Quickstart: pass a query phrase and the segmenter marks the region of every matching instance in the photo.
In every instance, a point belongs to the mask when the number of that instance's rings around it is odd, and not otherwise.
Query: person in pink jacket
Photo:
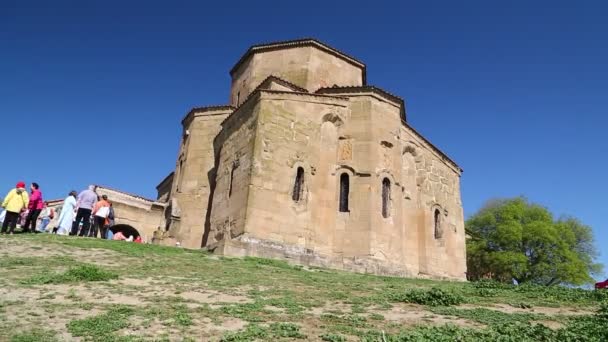
[[[24,233],[31,232],[29,231],[35,232],[36,225],[38,217],[40,213],[44,206],[44,203],[41,192],[38,184],[34,182],[31,185],[31,194],[29,198],[29,202],[28,209],[29,211],[22,229]]]

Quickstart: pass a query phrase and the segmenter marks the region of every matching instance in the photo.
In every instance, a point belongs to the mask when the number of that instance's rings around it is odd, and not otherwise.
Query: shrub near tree
[[[515,280],[519,283],[531,283],[545,285],[567,284],[572,285],[581,285],[594,282],[593,277],[602,271],[603,266],[595,262],[598,255],[591,227],[585,225],[575,218],[563,218],[556,220],[548,209],[520,198],[495,200],[488,203],[465,222],[467,236],[467,275],[469,280],[490,279],[510,283]]]

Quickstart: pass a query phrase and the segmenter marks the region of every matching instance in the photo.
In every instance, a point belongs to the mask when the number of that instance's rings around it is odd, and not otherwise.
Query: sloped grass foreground
[[[38,235],[0,238],[0,341],[39,341],[48,342],[78,339],[85,341],[295,341],[530,341],[608,341],[608,291],[594,291],[561,287],[513,286],[484,281],[475,283],[449,282],[374,276],[290,265],[282,261],[253,258],[224,258],[184,249],[89,239]],[[28,254],[10,255],[13,246],[39,253],[34,257]],[[102,251],[106,262],[98,263],[95,256],[87,258],[94,251]],[[41,250],[51,250],[56,254],[46,257],[40,256]]]

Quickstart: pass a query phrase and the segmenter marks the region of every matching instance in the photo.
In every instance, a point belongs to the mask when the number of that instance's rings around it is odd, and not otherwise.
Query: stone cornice
[[[223,115],[229,112],[233,112],[236,108],[230,105],[217,105],[215,106],[211,106],[195,107],[190,110],[182,120],[181,122],[184,127],[188,125],[194,116],[198,114],[211,116],[214,115]]]
[[[402,118],[407,121],[407,117],[405,107],[405,101],[400,97],[390,93],[386,91],[381,88],[374,86],[334,86],[332,87],[326,87],[318,89],[315,93],[320,94],[337,94],[347,96],[355,94],[365,95],[366,94],[373,94],[377,95],[386,100],[394,104],[400,108]]]

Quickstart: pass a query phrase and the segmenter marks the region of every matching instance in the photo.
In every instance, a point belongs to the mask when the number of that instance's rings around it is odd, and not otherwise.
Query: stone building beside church
[[[194,248],[203,247],[222,255],[285,258],[294,263],[379,274],[459,279],[465,279],[466,265],[464,221],[460,190],[461,167],[409,125],[404,100],[376,86],[367,85],[365,63],[312,38],[251,46],[231,70],[230,98],[228,104],[193,108],[182,120],[183,130],[175,170],[158,185],[157,203],[165,203],[164,212],[158,220],[163,226],[155,242]]]

